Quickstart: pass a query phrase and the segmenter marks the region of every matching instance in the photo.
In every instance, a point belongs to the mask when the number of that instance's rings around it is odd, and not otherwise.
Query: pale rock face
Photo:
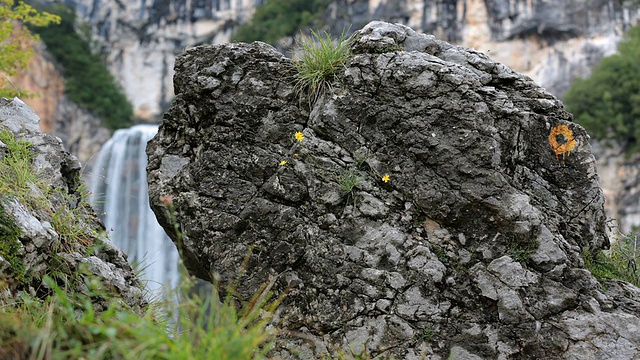
[[[638,22],[640,16],[639,7],[608,0],[555,2],[526,0],[506,0],[494,1],[472,0],[444,1],[428,0],[336,0],[325,12],[323,22],[335,33],[362,26],[372,20],[381,20],[405,24],[419,31],[430,33],[441,39],[485,52],[495,59],[530,77],[556,96],[560,96],[567,90],[572,78],[589,76],[591,67],[603,57],[612,54],[624,31]],[[122,85],[127,95],[134,105],[136,117],[156,120],[173,98],[172,76],[175,56],[187,48],[196,45],[228,42],[237,25],[248,20],[262,0],[208,0],[195,2],[190,0],[140,0],[123,2],[111,0],[96,1],[86,0],[75,0],[79,18],[89,23],[94,33],[103,43],[111,71]]]
[[[124,2],[77,0],[75,4],[80,19],[89,23],[106,50],[110,70],[123,87],[127,96],[134,106],[134,116],[145,119],[156,119],[173,98],[173,86],[172,81],[175,56],[189,46],[204,43],[217,43],[229,41],[232,28],[245,19],[249,18],[258,0],[215,0],[194,2],[190,0],[171,1],[128,1]]]

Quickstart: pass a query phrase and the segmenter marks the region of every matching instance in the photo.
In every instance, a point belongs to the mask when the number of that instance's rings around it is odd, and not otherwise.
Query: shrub
[[[576,79],[564,98],[567,109],[574,114],[576,122],[585,127],[590,134],[599,139],[613,139],[619,142],[629,152],[640,151],[640,60],[640,25],[630,29],[618,46],[618,54],[603,59],[593,70],[591,77],[584,79]]]
[[[267,0],[265,3],[257,8],[251,20],[239,27],[233,37],[231,41],[241,42],[262,41],[267,43],[274,44],[279,40],[285,37],[294,36],[299,30],[312,25],[319,17],[321,13],[331,1],[329,0]]]

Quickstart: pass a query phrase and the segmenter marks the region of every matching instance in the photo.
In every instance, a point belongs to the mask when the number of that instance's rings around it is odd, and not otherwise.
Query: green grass
[[[19,236],[23,233],[17,225],[12,217],[8,215],[3,207],[0,198],[0,256],[10,264],[10,274],[17,282],[24,282],[26,274],[26,266],[19,253],[22,246],[19,240]]]
[[[296,72],[293,77],[296,91],[300,94],[306,93],[311,107],[314,104],[320,95],[331,89],[331,82],[335,74],[342,70],[351,58],[350,46],[350,42],[346,40],[344,33],[338,39],[333,39],[329,33],[325,32],[320,34],[312,29],[310,37],[303,35],[295,49],[296,58],[294,64]]]
[[[640,287],[640,271],[638,267],[640,260],[640,248],[636,234],[632,233],[619,238],[611,247],[609,251],[601,251],[593,252],[585,251],[582,255],[585,262],[585,267],[601,282],[612,279],[619,279],[633,284]]]
[[[70,195],[66,189],[52,187],[49,181],[31,167],[36,154],[32,150],[32,143],[16,138],[10,131],[0,129],[0,141],[7,146],[7,151],[0,159],[0,207],[5,202],[15,200],[24,206],[43,221],[48,221],[59,236],[58,240],[50,244],[52,251],[65,250],[65,251],[80,250],[87,247],[90,243],[91,234],[90,225],[93,220],[92,215],[88,208],[88,192],[81,186]],[[20,263],[16,258],[12,265],[15,275],[23,272],[16,267]],[[6,254],[17,245],[8,245],[13,242],[3,244],[4,252]],[[5,215],[2,221],[5,231],[9,231],[7,225],[9,218]],[[24,280],[23,276],[18,279]]]
[[[269,301],[268,287],[263,288],[244,308],[238,311],[230,295],[221,300],[216,290],[204,296],[193,291],[194,283],[188,276],[182,279],[180,289],[169,297],[174,300],[157,303],[143,315],[123,305],[97,278],[86,276],[86,293],[69,292],[50,278],[44,280],[53,291],[53,295],[43,301],[24,294],[13,304],[3,304],[0,308],[0,354],[12,353],[14,358],[49,359],[53,360],[89,358],[93,360],[114,359],[132,360],[153,359],[181,360],[202,359],[265,359],[275,332],[264,329],[278,301]],[[102,304],[103,308],[97,311],[95,304]],[[15,349],[21,351],[21,356],[17,356]]]

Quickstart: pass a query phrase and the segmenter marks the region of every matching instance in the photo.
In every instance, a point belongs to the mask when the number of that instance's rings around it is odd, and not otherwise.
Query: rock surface
[[[204,279],[219,278],[223,283],[238,276],[244,256],[252,252],[237,290],[240,298],[248,299],[264,282],[273,281],[275,293],[287,292],[276,318],[277,325],[291,332],[279,339],[273,356],[308,358],[341,348],[406,359],[448,359],[505,358],[640,359],[639,291],[631,285],[614,282],[603,288],[584,267],[580,252],[608,247],[602,195],[587,134],[563,108],[563,104],[532,81],[479,52],[454,46],[400,25],[373,21],[353,36],[353,59],[333,78],[332,87],[311,106],[297,94],[291,82],[292,61],[264,43],[206,46],[190,49],[177,58],[174,81],[177,97],[165,116],[158,134],[148,145],[148,175],[151,205],[162,225],[183,252],[183,259],[190,272]],[[305,135],[301,142],[294,135],[297,131]],[[177,234],[173,215],[182,229]]]
[[[15,248],[0,247],[0,281],[4,285],[7,276],[13,279],[14,291],[23,290],[39,296],[46,296],[50,289],[42,280],[44,274],[67,286],[69,291],[85,291],[84,281],[77,281],[86,275],[96,275],[112,291],[119,295],[123,301],[134,309],[139,309],[147,304],[143,296],[141,283],[128,263],[124,253],[112,245],[104,235],[104,226],[84,198],[80,176],[81,166],[77,158],[69,154],[63,147],[60,139],[40,132],[38,117],[27,105],[17,98],[11,100],[0,98],[0,131],[6,130],[12,133],[17,141],[27,141],[34,156],[31,168],[38,176],[40,185],[30,183],[30,195],[23,198],[0,192],[0,215],[11,220],[19,229],[18,243]],[[10,155],[8,145],[0,141],[0,162]],[[2,230],[12,226],[1,222]],[[16,265],[25,267],[18,274]],[[4,246],[11,240],[3,238]],[[67,220],[56,222],[55,217]],[[2,174],[2,180],[6,179],[7,174]]]

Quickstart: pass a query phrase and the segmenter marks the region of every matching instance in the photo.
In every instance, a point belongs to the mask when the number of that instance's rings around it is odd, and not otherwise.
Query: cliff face
[[[155,119],[161,114],[173,97],[172,79],[175,56],[186,48],[198,44],[227,42],[230,38],[232,29],[250,16],[252,11],[260,0],[171,0],[151,1],[141,0],[124,2],[109,0],[104,1],[84,0],[71,1],[76,7],[79,19],[90,24],[94,33],[103,43],[111,71],[122,85],[134,107],[135,116],[146,119]]]
[[[604,56],[611,54],[624,31],[639,21],[640,13],[637,6],[623,5],[617,0],[572,1],[500,0],[336,0],[327,9],[323,19],[323,24],[331,24],[331,30],[338,33],[347,28],[357,29],[372,20],[382,20],[402,23],[447,41],[487,52],[493,58],[532,78],[556,96],[564,94],[574,76],[587,76],[591,67]],[[173,97],[172,79],[175,56],[188,47],[200,44],[225,42],[229,40],[234,28],[248,19],[261,0],[141,0],[124,2],[112,0],[73,0],[81,20],[88,22],[107,50],[110,69],[121,83],[136,109],[136,116],[149,119],[158,117]]]
[[[561,96],[568,88],[572,79],[578,76],[588,76],[591,67],[603,57],[613,53],[616,45],[624,31],[638,22],[640,15],[638,6],[622,5],[620,1],[605,0],[587,1],[492,0],[443,0],[437,1],[401,0],[351,1],[342,0],[336,8],[344,9],[332,14],[335,30],[351,21],[356,27],[376,18],[403,23],[447,41],[486,52],[493,58],[532,78],[538,83],[556,96]]]
[[[23,100],[40,118],[40,129],[45,132],[61,138],[66,149],[73,154],[85,165],[99,152],[101,147],[111,136],[110,131],[102,126],[100,119],[85,109],[68,100],[64,93],[64,79],[45,51],[41,43],[36,48],[36,53],[31,59],[26,70],[16,78],[15,82],[19,88],[37,95]]]

